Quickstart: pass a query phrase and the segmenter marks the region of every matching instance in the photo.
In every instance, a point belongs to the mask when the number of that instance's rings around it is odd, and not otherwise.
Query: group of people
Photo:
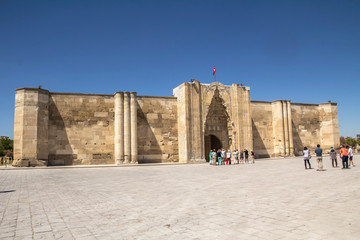
[[[229,148],[227,151],[224,149],[212,149],[214,150],[210,150],[209,157],[209,164],[212,165],[225,165],[223,164],[229,165],[233,163],[234,164],[238,164],[249,163],[249,159],[251,163],[255,163],[255,162],[254,158],[255,154],[253,150],[250,150],[250,152],[246,149],[239,151],[236,149],[233,153]]]
[[[354,163],[353,162],[353,151],[351,147],[341,145],[341,147],[339,151],[340,157],[342,159],[342,163],[343,169],[347,169],[350,167],[355,167]],[[319,144],[318,144],[316,149],[315,150],[316,157],[317,163],[317,171],[324,171],[323,166],[322,155],[323,151]],[[304,159],[305,169],[311,169],[311,166],[310,161],[311,157],[310,150],[306,147],[305,146],[303,151]],[[334,168],[338,167],[337,160],[337,153],[336,151],[332,146],[329,152],[329,155],[332,162],[332,167]]]

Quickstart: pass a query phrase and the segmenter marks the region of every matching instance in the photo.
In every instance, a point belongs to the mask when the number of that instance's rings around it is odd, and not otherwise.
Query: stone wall
[[[285,156],[302,155],[302,151],[305,146],[313,150],[315,149],[317,144],[320,144],[323,149],[327,151],[332,146],[336,147],[339,146],[339,132],[337,114],[337,107],[335,103],[313,104],[294,103],[284,100],[269,102],[251,101],[251,113],[253,128],[253,133],[254,149],[257,157],[278,157]]]
[[[76,95],[57,93],[52,93],[50,100],[49,143],[49,165],[106,164],[114,164],[114,95]],[[137,96],[137,102],[138,106],[137,113],[137,150],[139,163],[162,162],[178,162],[177,121],[177,109],[176,98]]]
[[[114,149],[114,99],[112,95],[51,93],[49,108],[49,165],[66,165],[89,164],[114,164],[114,159],[113,155]]]
[[[17,90],[15,102],[14,140],[14,166],[46,165],[115,164],[115,95],[99,94],[57,93],[41,89],[24,88]],[[122,135],[130,139],[122,142],[125,149],[129,148],[131,137],[131,163],[137,163],[138,158],[140,163],[159,162],[179,162],[178,152],[177,99],[173,97],[157,97],[137,96],[133,93],[124,92],[125,98],[123,109],[131,105],[131,111],[124,111],[121,122],[127,128],[131,128]],[[124,151],[125,158],[130,156],[128,152]],[[131,98],[127,99],[128,94]],[[123,121],[129,119],[131,121]]]
[[[174,97],[161,97],[139,96],[134,92],[117,92],[113,94],[87,94],[50,92],[44,89],[28,88],[17,89],[15,99],[14,142],[14,166],[25,166],[94,164],[153,163],[176,162],[182,163],[203,162],[210,149],[219,147],[242,150],[246,149],[255,151],[256,157],[272,157],[302,155],[303,146],[313,149],[320,143],[325,150],[332,146],[337,147],[339,143],[339,132],[336,103],[310,104],[292,103],[288,100],[281,100],[270,102],[250,101],[250,88],[234,84],[226,86],[218,82],[203,84],[193,79],[190,83],[184,83],[173,90]]]
[[[328,150],[331,147],[338,147],[340,144],[339,124],[338,121],[337,104],[335,103],[327,102],[329,103],[319,104],[319,110],[320,130],[320,134],[321,144],[323,148]]]
[[[304,104],[292,103],[291,109],[292,119],[292,127],[294,147],[294,151],[295,155],[302,155],[302,151],[305,146],[311,149],[315,149],[317,144],[320,144],[320,124],[319,113],[317,104]]]
[[[138,162],[141,163],[179,162],[178,147],[177,99],[173,97],[158,97],[138,96],[137,100],[138,102],[138,116],[137,120],[138,132]]]
[[[252,101],[251,104],[251,113],[253,136],[253,144],[254,148],[255,156],[260,158],[274,156],[274,145],[273,124],[272,103],[268,102]]]

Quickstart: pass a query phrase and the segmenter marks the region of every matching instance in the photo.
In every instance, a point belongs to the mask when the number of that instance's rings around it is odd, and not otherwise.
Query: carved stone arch
[[[232,142],[234,138],[234,124],[229,113],[229,109],[227,108],[224,100],[220,93],[220,91],[216,86],[213,90],[213,93],[211,93],[211,100],[208,104],[209,99],[206,99],[207,102],[206,107],[208,108],[206,115],[204,115],[204,132],[205,142],[209,136],[214,135],[218,137],[223,144],[224,147],[227,148],[233,147]],[[208,146],[206,144],[204,149],[208,150]],[[207,92],[210,94],[211,89]]]
[[[205,126],[206,120],[206,118],[209,112],[209,107],[214,96],[215,90],[219,90],[220,97],[223,99],[223,103],[227,113],[229,117],[232,124],[233,125],[234,124],[232,120],[231,101],[231,95],[227,87],[222,84],[223,83],[217,82],[213,82],[207,86],[204,92],[202,101],[203,105],[202,110],[203,108],[203,114],[204,118],[203,126]]]

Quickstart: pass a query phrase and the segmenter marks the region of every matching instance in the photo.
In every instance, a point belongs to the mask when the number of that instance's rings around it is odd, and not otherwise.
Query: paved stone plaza
[[[122,167],[70,168],[41,168],[0,170],[0,239],[252,239],[360,239],[360,166],[347,170],[332,168],[328,157],[323,158],[326,171],[304,170],[302,157],[297,158],[262,160],[253,165],[210,166],[207,164],[161,165]],[[316,167],[315,159],[312,160],[313,167]]]

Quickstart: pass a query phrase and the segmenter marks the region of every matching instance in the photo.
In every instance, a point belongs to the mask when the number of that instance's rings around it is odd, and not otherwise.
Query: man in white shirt
[[[351,145],[348,150],[349,156],[349,166],[354,167],[355,165],[353,163],[353,151],[351,147]]]

